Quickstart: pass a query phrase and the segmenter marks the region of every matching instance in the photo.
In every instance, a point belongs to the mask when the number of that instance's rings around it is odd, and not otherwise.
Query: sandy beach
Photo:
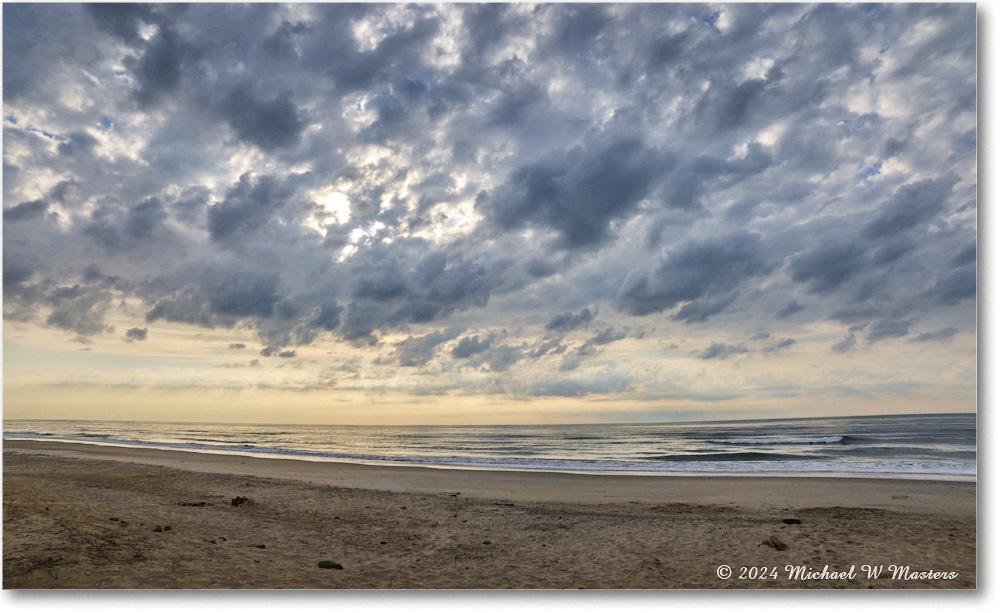
[[[755,588],[971,588],[976,586],[976,484],[971,482],[821,477],[679,477],[456,470],[318,462],[49,442],[5,441],[3,472],[3,588]],[[868,579],[866,565],[883,567],[880,577]]]

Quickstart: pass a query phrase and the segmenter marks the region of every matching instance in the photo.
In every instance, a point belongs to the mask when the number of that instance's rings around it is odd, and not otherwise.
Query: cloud
[[[145,319],[149,324],[161,320],[189,323],[210,327],[216,325],[233,326],[239,319],[249,317],[268,318],[275,314],[276,306],[281,299],[278,289],[280,278],[277,274],[238,270],[209,269],[191,270],[182,275],[163,278],[154,283],[154,288],[161,287],[167,291],[146,314]],[[183,284],[172,292],[169,288],[176,282]],[[193,285],[189,282],[196,278],[198,283]]]
[[[713,343],[703,351],[697,354],[696,357],[703,360],[717,359],[724,360],[731,356],[748,353],[749,351],[743,344],[735,345],[730,345],[723,343]]]
[[[800,311],[805,310],[805,307],[800,304],[798,300],[791,300],[784,306],[783,306],[776,316],[779,319],[787,319]]]
[[[493,335],[480,341],[479,336],[476,335],[471,337],[463,337],[459,342],[452,350],[451,355],[458,359],[466,358],[481,353],[490,347],[494,341]]]
[[[109,292],[101,287],[76,284],[72,286],[55,287],[46,293],[45,302],[52,306],[45,324],[74,332],[84,337],[103,332],[107,328],[106,317],[108,309]]]
[[[551,229],[559,235],[557,243],[561,248],[574,249],[594,247],[610,239],[610,225],[613,220],[626,215],[645,197],[656,180],[672,168],[671,158],[645,146],[638,138],[623,138],[588,149],[574,149],[539,163],[521,166],[515,170],[504,184],[493,193],[481,192],[476,204],[493,226],[504,231],[511,231],[532,223]]]
[[[299,55],[299,51],[296,46],[295,37],[304,35],[312,32],[312,27],[307,23],[300,21],[293,23],[288,20],[283,20],[281,26],[268,38],[262,43],[266,51],[276,58],[288,60],[293,59]]]
[[[459,329],[451,329],[444,331],[436,331],[420,337],[409,336],[404,340],[396,344],[396,349],[388,361],[394,361],[404,367],[413,367],[425,365],[433,359],[438,346],[457,337],[463,331]]]
[[[943,210],[947,199],[953,187],[959,180],[957,176],[949,175],[934,180],[930,179],[902,186],[881,209],[879,215],[862,229],[862,234],[868,238],[880,238],[898,233],[911,228],[920,223],[928,220]]]
[[[293,99],[293,94],[287,91],[270,100],[263,100],[256,98],[247,86],[239,86],[229,93],[222,107],[222,116],[234,131],[239,139],[266,151],[292,147],[298,144],[304,125]]]
[[[76,155],[82,153],[89,153],[98,143],[97,139],[85,132],[79,132],[68,135],[67,140],[59,144],[57,148],[58,153],[65,156]]]
[[[864,248],[854,243],[833,243],[820,246],[809,252],[796,257],[790,263],[791,277],[794,281],[807,284],[807,292],[815,294],[827,294],[838,288],[865,269]]]
[[[609,344],[625,338],[626,336],[625,332],[617,331],[610,327],[599,332],[587,341],[584,345],[599,346]]]
[[[336,304],[336,302],[328,301],[320,305],[320,309],[316,319],[311,323],[314,325],[329,331],[337,329],[341,322],[341,316],[345,308]]]
[[[527,392],[530,396],[539,397],[562,397],[577,398],[592,395],[601,395],[627,391],[633,388],[633,381],[629,378],[621,375],[595,378],[561,379],[554,379],[535,383],[531,385]]]
[[[138,85],[134,93],[134,98],[140,108],[149,109],[158,105],[167,97],[180,87],[182,75],[182,64],[188,52],[188,48],[171,28],[163,25],[147,45],[142,57],[137,60],[132,58],[126,59],[126,64],[131,70]]]
[[[848,333],[841,341],[833,345],[831,348],[834,352],[841,353],[845,353],[853,349],[856,345],[856,339],[854,333]]]
[[[213,329],[224,347],[260,343],[253,351],[302,356],[296,389],[330,389],[330,361],[352,359],[354,389],[447,390],[517,395],[707,398],[699,386],[726,389],[711,398],[742,396],[717,360],[742,355],[772,381],[792,357],[833,346],[839,362],[881,359],[894,337],[920,342],[950,338],[947,360],[974,349],[971,337],[943,331],[972,329],[977,289],[976,12],[974,5],[617,5],[147,4],[87,5],[41,3],[4,6],[4,317],[27,330],[47,325],[76,340],[121,342],[121,330],[148,329],[150,352],[166,337],[155,330],[170,321],[171,337]],[[916,376],[929,362],[904,357],[885,368],[887,380]],[[596,355],[627,336],[630,351],[614,351],[615,374]],[[827,340],[831,321],[848,327],[841,341]],[[772,335],[738,345],[709,339],[746,339],[760,329]]]
[[[944,341],[950,340],[954,335],[958,333],[958,329],[952,325],[938,330],[922,333],[911,339],[911,342]]]
[[[619,308],[633,315],[644,315],[671,309],[683,302],[689,303],[702,299],[708,299],[692,307],[678,318],[694,321],[701,320],[724,309],[728,296],[718,296],[736,290],[748,279],[768,273],[774,266],[768,262],[759,234],[739,232],[727,236],[690,242],[670,252],[649,272],[634,271],[625,280],[619,289],[616,298]]]
[[[764,353],[772,353],[777,352],[792,346],[798,342],[794,339],[788,338],[783,338],[763,349]]]
[[[139,328],[135,327],[127,330],[125,335],[127,339],[137,340],[142,341],[147,339],[148,332],[148,328]]]
[[[939,277],[935,283],[927,292],[937,303],[945,305],[954,305],[966,300],[975,298],[977,285],[976,272],[975,267],[967,265]]]
[[[251,232],[266,223],[274,212],[283,205],[293,193],[293,189],[287,184],[283,184],[273,176],[267,175],[259,177],[256,181],[247,173],[240,177],[239,182],[229,190],[224,200],[208,209],[208,229],[213,240],[224,241],[233,238],[239,238],[243,233]]]
[[[481,354],[478,360],[480,364],[487,364],[489,371],[499,373],[504,372],[523,358],[523,348],[507,345],[498,345],[490,348]]]
[[[589,308],[584,308],[578,313],[567,312],[554,316],[545,326],[546,331],[552,331],[567,332],[586,325],[592,321],[593,315]]]
[[[41,218],[46,212],[49,206],[48,202],[44,200],[35,200],[24,202],[3,210],[3,221],[6,223],[14,223],[27,220]]]
[[[975,263],[977,256],[977,247],[975,243],[970,243],[959,251],[951,261],[950,264],[954,267],[960,267]]]
[[[870,326],[866,338],[870,343],[885,339],[904,337],[909,332],[912,322],[905,320],[899,320],[883,319],[877,321]]]

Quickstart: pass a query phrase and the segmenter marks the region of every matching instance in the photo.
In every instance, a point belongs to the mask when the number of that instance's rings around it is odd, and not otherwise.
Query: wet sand
[[[455,470],[306,461],[48,442],[4,441],[3,588],[852,588],[968,588],[976,586],[976,535],[975,482],[809,477],[678,477]],[[883,566],[882,576],[868,580],[862,565]],[[892,578],[893,567],[909,567],[910,579]],[[929,571],[958,574],[939,577],[911,576]],[[733,577],[718,578],[723,563],[733,569]],[[826,568],[828,575],[800,578]]]

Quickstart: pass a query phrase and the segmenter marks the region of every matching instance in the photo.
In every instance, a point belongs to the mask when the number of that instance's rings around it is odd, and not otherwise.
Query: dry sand
[[[3,588],[869,588],[968,588],[976,586],[976,483],[881,479],[815,478],[612,476],[391,467],[44,442],[4,441],[3,490]],[[787,566],[833,572],[856,571],[855,578],[790,580]],[[893,580],[891,566],[909,566],[911,573],[933,571],[958,573],[954,578]],[[883,565],[882,577],[868,580],[861,566]],[[721,579],[716,574],[723,563],[733,568],[733,578]],[[343,568],[319,568],[321,560]],[[248,500],[234,507],[237,496]]]

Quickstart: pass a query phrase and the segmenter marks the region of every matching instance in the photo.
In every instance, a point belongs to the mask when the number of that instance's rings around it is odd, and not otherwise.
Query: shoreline
[[[946,515],[975,516],[976,481],[855,476],[755,475],[719,475],[603,474],[525,470],[499,470],[457,467],[403,466],[216,453],[118,446],[85,442],[28,441],[21,439],[3,439],[3,452],[47,454],[61,457],[135,463],[198,472],[282,479],[347,488],[432,494],[459,491],[464,496],[532,502],[598,503],[615,502],[723,504],[761,508],[788,507],[807,499],[817,506],[851,506],[863,503],[869,507],[900,512],[929,512]]]
[[[531,472],[450,470],[247,457],[50,442],[5,441],[3,459],[4,531],[4,589],[100,588],[577,589],[745,588],[963,589],[976,587],[976,483],[962,482],[842,478],[613,476]],[[865,577],[863,566],[908,567],[913,578]]]
[[[236,450],[187,447],[153,443],[147,444],[50,438],[20,437],[4,437],[2,441],[21,441],[37,443],[75,444],[128,449],[164,451],[265,459],[283,459],[319,463],[346,464],[398,468],[424,468],[444,470],[567,474],[606,476],[719,477],[746,478],[764,477],[773,478],[819,478],[876,479],[957,482],[977,482],[977,475],[934,473],[885,473],[819,471],[783,472],[779,471],[727,472],[697,471],[590,470],[566,468],[544,468],[509,466],[420,463],[395,460],[366,459],[312,455],[305,453],[271,453]]]

